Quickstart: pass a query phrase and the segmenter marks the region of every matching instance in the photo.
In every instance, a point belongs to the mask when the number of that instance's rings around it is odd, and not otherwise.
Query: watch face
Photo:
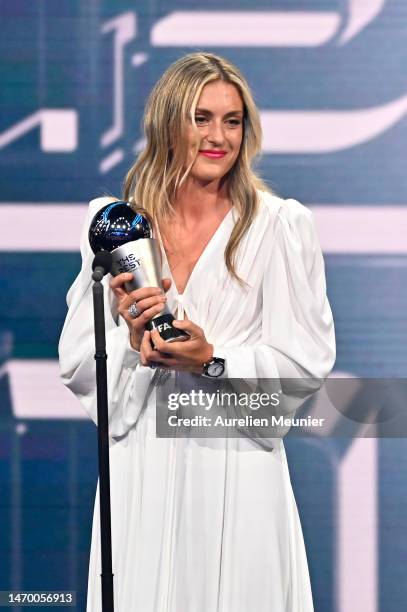
[[[219,376],[223,373],[224,369],[224,365],[221,363],[213,363],[208,366],[208,375],[215,377]]]

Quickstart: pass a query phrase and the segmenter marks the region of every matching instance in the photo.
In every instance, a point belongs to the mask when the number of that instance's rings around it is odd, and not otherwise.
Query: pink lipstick
[[[226,151],[218,151],[204,150],[200,150],[199,153],[209,158],[214,159],[218,159],[223,157],[226,155]]]

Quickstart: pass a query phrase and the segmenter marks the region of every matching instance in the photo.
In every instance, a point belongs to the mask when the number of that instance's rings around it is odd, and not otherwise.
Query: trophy
[[[94,254],[101,250],[110,251],[112,258],[111,274],[115,276],[124,272],[129,272],[133,273],[133,279],[125,284],[126,290],[130,292],[143,287],[156,286],[162,288],[161,279],[161,261],[159,248],[156,241],[153,237],[153,223],[147,212],[140,208],[135,211],[126,201],[115,201],[101,208],[94,217],[89,228],[89,241]],[[190,336],[184,330],[176,329],[172,324],[174,317],[165,304],[163,310],[146,323],[146,327],[149,331],[156,329],[166,342],[170,342],[187,340]]]

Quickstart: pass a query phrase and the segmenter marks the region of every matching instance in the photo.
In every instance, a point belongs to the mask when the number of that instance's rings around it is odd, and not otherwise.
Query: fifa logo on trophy
[[[158,243],[153,236],[153,222],[147,212],[141,208],[133,209],[128,202],[117,201],[104,206],[94,217],[89,228],[89,241],[94,254],[101,250],[110,252],[112,257],[111,275],[116,276],[124,272],[132,272],[133,280],[126,283],[126,290],[130,292],[143,287],[162,287],[161,280],[161,261]],[[146,323],[146,327],[149,331],[156,329],[164,340],[168,342],[187,340],[189,336],[185,331],[177,329],[172,325],[174,317],[165,304],[163,310]]]

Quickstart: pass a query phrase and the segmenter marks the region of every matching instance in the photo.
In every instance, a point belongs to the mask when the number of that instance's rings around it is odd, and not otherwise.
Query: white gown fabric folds
[[[313,604],[304,542],[282,439],[270,439],[261,444],[251,438],[157,438],[155,427],[155,383],[159,371],[140,365],[139,354],[130,347],[127,326],[115,309],[115,299],[104,278],[109,404],[113,567],[116,611],[130,612],[312,612]],[[237,272],[250,286],[241,286],[228,275],[223,254],[235,222],[234,208],[227,214],[197,262],[182,296],[178,294],[174,282],[167,294],[169,309],[180,318],[187,317],[204,329],[207,340],[215,345],[214,355],[226,358],[228,378],[303,378],[305,388],[310,377],[324,379],[333,367],[335,356],[334,322],[326,294],[324,263],[310,210],[295,200],[280,198],[261,191],[259,212],[240,245],[236,256]],[[92,200],[81,238],[82,268],[67,296],[68,311],[59,346],[62,380],[76,395],[91,418],[97,423],[91,278],[92,255],[87,238],[89,223],[97,211],[109,202],[109,197]],[[99,509],[97,490],[94,513],[89,573],[87,612],[101,612]],[[162,277],[172,277],[163,249]]]

